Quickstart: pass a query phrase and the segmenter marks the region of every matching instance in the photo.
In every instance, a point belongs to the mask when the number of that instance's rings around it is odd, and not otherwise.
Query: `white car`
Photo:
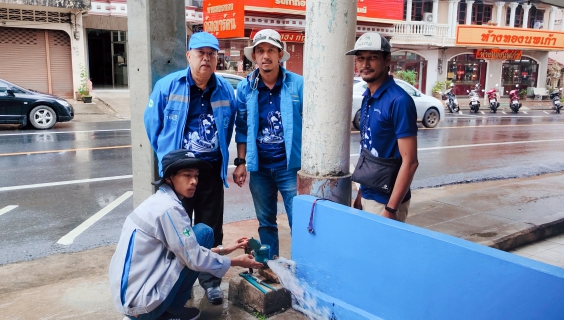
[[[399,79],[394,79],[398,85],[404,89],[413,99],[415,103],[417,111],[417,121],[422,122],[423,125],[428,128],[433,128],[445,117],[445,113],[443,103],[439,100],[433,97],[424,94],[408,83]],[[352,119],[353,126],[357,129],[360,129],[360,110],[363,98],[363,94],[366,90],[367,86],[366,83],[357,77],[354,78],[353,92]]]
[[[233,86],[235,97],[237,96],[237,86],[239,82],[245,79],[246,78],[238,75],[227,73],[216,72],[216,75],[219,75],[223,77]]]

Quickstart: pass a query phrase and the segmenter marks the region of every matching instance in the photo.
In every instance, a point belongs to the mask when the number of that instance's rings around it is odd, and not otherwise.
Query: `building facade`
[[[416,74],[416,88],[429,95],[437,81],[453,81],[456,94],[463,94],[478,82],[483,89],[497,85],[504,88],[503,93],[519,84],[520,88],[545,87],[549,59],[564,60],[564,24],[562,20],[564,9],[551,4],[481,0],[404,0],[395,2],[383,0],[359,0],[357,11],[357,37],[366,32],[378,32],[390,39],[392,46],[392,73],[403,70],[413,70]],[[84,1],[36,0],[0,0],[0,51],[7,59],[0,59],[0,78],[37,90],[69,97],[80,87],[80,67],[86,68],[94,89],[128,87],[127,0]],[[272,28],[280,32],[292,57],[285,64],[286,69],[302,74],[305,33],[305,0],[205,0],[185,0],[187,39],[195,32],[205,30],[214,33],[220,40],[218,71],[245,75],[254,68],[253,63],[245,58],[243,51],[257,31],[264,28]],[[492,40],[480,41],[487,34],[493,35]],[[544,46],[537,38],[546,38],[549,44]]]
[[[483,88],[491,88],[498,84],[504,96],[518,84],[520,89],[527,89],[531,95],[534,87],[545,87],[547,83],[546,76],[550,53],[562,52],[564,43],[564,26],[562,22],[562,8],[541,3],[536,3],[477,0],[425,0],[421,1],[405,0],[405,19],[397,24],[391,37],[391,42],[396,52],[406,51],[418,56],[427,69],[424,75],[427,86],[422,88],[423,92],[430,94],[433,85],[438,81],[450,80],[455,86],[455,93],[464,94],[477,83]],[[542,43],[546,37],[548,45]]]
[[[82,15],[90,8],[90,1],[40,0],[31,1],[15,0],[2,0],[0,4],[0,78],[10,81],[26,88],[57,95],[71,99],[80,85],[80,71],[85,62],[85,39],[82,26]]]

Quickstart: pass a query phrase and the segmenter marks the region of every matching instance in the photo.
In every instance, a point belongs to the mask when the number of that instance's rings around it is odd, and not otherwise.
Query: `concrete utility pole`
[[[350,150],[349,142],[351,118],[353,69],[353,58],[344,55],[346,51],[351,50],[356,40],[357,1],[308,0],[306,4],[306,33],[304,67],[304,104],[302,146],[302,169],[298,174],[298,193],[325,198],[347,205],[351,205]]]
[[[156,81],[169,73],[187,67],[186,54],[186,34],[185,1],[181,0],[164,1],[156,0],[132,1],[128,0],[129,70],[132,149],[133,191],[134,206],[138,205],[154,192],[154,188],[150,183],[156,180],[158,176],[156,159],[151,145],[148,140],[143,121],[143,114],[149,100],[149,96]]]

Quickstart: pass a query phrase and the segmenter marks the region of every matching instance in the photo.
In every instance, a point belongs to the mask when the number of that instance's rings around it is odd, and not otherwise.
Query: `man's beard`
[[[377,80],[379,75],[375,73],[369,76],[363,76],[361,72],[361,76],[362,80],[368,83],[371,83]],[[369,70],[372,71],[374,70]]]

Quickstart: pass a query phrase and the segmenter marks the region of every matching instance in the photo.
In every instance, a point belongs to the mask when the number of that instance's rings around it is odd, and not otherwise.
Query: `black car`
[[[72,120],[74,117],[74,111],[72,105],[63,99],[53,95],[41,93],[31,90],[22,88],[5,80],[0,79],[0,124],[21,124],[24,126],[31,126],[37,129],[48,129],[54,126],[56,122],[63,122]]]

